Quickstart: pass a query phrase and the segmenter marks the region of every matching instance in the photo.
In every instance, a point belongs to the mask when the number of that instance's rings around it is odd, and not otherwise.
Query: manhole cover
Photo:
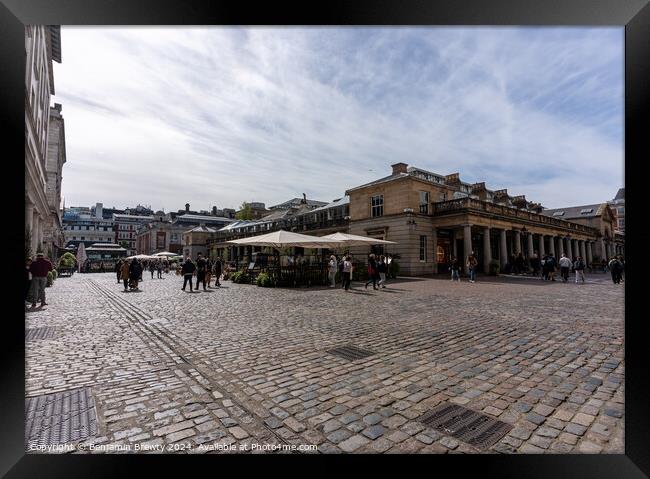
[[[513,428],[512,425],[458,405],[445,403],[424,414],[419,420],[427,426],[479,448],[487,448],[494,444]]]
[[[25,330],[25,341],[29,341],[43,339],[49,339],[53,337],[55,332],[55,328],[51,327],[42,327],[40,328],[31,328]]]
[[[95,405],[89,388],[76,389],[52,394],[25,398],[25,437],[28,448],[36,446],[61,445],[86,439],[97,434],[97,419]]]
[[[355,346],[343,346],[325,351],[330,354],[336,355],[345,359],[349,360],[353,360],[360,359],[376,354],[375,352],[367,350],[362,349]]]

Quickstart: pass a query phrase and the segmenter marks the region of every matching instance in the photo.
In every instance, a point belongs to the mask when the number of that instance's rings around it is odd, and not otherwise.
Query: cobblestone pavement
[[[97,411],[98,434],[80,444],[88,452],[107,452],[90,447],[125,445],[201,454],[212,449],[265,447],[299,445],[318,445],[319,453],[624,453],[623,287],[595,274],[587,284],[480,278],[476,283],[454,283],[445,279],[399,279],[380,291],[366,290],[358,283],[350,294],[336,288],[276,289],[222,282],[223,288],[190,294],[181,290],[182,280],[175,274],[153,280],[145,276],[140,292],[123,293],[113,274],[94,273],[58,279],[48,291],[49,304],[44,310],[26,313],[26,328],[51,327],[50,334],[26,342],[27,397],[87,387],[91,388]],[[485,451],[424,426],[417,419],[441,402],[455,403],[514,425],[507,435]],[[377,353],[352,362],[326,352],[330,348],[350,344]]]

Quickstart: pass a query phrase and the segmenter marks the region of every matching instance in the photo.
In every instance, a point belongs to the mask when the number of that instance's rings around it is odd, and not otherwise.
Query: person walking
[[[215,287],[220,287],[220,278],[222,274],[223,265],[220,257],[217,257],[214,263],[213,270],[214,270],[215,280]]]
[[[25,303],[31,303],[30,298],[30,292],[31,288],[32,276],[30,269],[32,262],[32,258],[27,258],[25,265],[25,284],[24,297]]]
[[[346,256],[343,262],[343,285],[346,292],[350,289],[351,285],[351,281],[353,269],[352,260],[351,256]]]
[[[539,275],[540,267],[540,261],[539,256],[537,251],[534,251],[534,252],[530,260],[531,267],[532,269],[532,273],[535,277]]]
[[[206,266],[205,281],[207,284],[207,288],[211,288],[212,271],[213,265],[213,264],[209,256],[206,260]]]
[[[40,307],[47,306],[45,290],[47,283],[47,277],[49,272],[53,270],[53,265],[49,260],[45,258],[43,253],[37,253],[37,259],[31,263],[29,271],[32,277],[31,284],[31,300],[32,302],[31,307],[32,309],[36,308],[36,302],[40,301],[41,303]]]
[[[201,253],[197,255],[196,267],[197,271],[196,289],[199,290],[199,284],[202,283],[203,285],[203,290],[206,291],[205,277],[206,273],[206,262]]]
[[[476,274],[476,270],[478,263],[478,261],[474,253],[473,250],[467,258],[466,266],[468,267],[469,279],[470,284],[475,282]]]
[[[129,277],[130,285],[131,289],[135,290],[139,290],[139,283],[142,279],[143,266],[140,264],[139,260],[135,259],[131,262],[129,269]]]
[[[368,265],[367,270],[368,276],[368,280],[365,284],[365,290],[368,286],[371,282],[373,285],[373,289],[376,290],[378,289],[376,285],[377,279],[377,266],[374,254],[370,254],[368,260]]]
[[[453,256],[452,259],[450,266],[451,274],[451,281],[458,280],[456,281],[461,282],[460,279],[460,264],[457,258],[458,257]]]
[[[149,270],[151,274],[151,279],[154,279],[155,265],[153,261],[150,261],[149,264]]]
[[[548,279],[551,281],[555,281],[555,273],[557,265],[556,264],[556,260],[553,254],[551,253],[548,257],[546,262],[546,266],[548,271]]]
[[[580,278],[583,284],[584,282],[585,284],[585,277],[584,272],[585,268],[585,264],[582,258],[583,257],[578,256],[573,266],[575,273],[575,282],[578,283]]]
[[[609,261],[608,266],[611,273],[611,276],[614,284],[620,284],[622,273],[623,266],[619,259],[615,256]]]
[[[336,285],[336,274],[338,270],[338,263],[335,255],[331,255],[328,264],[328,272],[329,280],[330,284],[329,287],[334,288]]]
[[[548,280],[549,278],[548,264],[547,264],[549,256],[546,253],[540,261],[542,273],[542,279],[544,280]]]
[[[380,278],[377,285],[381,285],[382,288],[385,288],[386,279],[386,275],[388,270],[388,266],[384,255],[381,255],[379,261],[377,265],[377,271],[378,273]]]
[[[126,292],[128,291],[129,281],[129,277],[130,267],[129,262],[126,260],[122,262],[120,269],[120,279],[122,280],[124,287],[124,291]]]
[[[181,267],[181,274],[183,275],[184,279],[182,290],[185,291],[186,285],[189,283],[191,293],[193,291],[192,278],[193,274],[196,269],[196,267],[189,256]]]
[[[572,263],[570,259],[563,252],[562,256],[559,261],[560,270],[563,282],[567,283],[570,270]]]
[[[115,268],[117,283],[118,284],[120,283],[121,275],[121,269],[123,262],[121,259],[117,261]]]
[[[162,279],[163,265],[162,261],[158,260],[156,263],[157,277],[158,279]]]

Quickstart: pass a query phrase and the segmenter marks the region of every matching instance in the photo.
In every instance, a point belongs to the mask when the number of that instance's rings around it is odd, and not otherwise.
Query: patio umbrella
[[[153,256],[160,257],[168,257],[179,256],[177,255],[179,254],[166,251],[164,252],[155,253]]]
[[[321,237],[337,241],[341,244],[347,246],[371,245],[384,244],[397,244],[392,241],[382,240],[370,237],[364,236],[355,235],[344,233],[339,232],[332,234]]]
[[[340,245],[342,243],[332,239],[307,235],[281,230],[270,233],[250,237],[227,241],[226,243],[241,245],[256,246],[265,246],[275,248],[295,247],[312,248],[332,248]]]
[[[160,259],[160,257],[149,255],[139,254],[141,255],[136,255],[125,258],[129,260],[135,259],[142,260],[156,260]]]

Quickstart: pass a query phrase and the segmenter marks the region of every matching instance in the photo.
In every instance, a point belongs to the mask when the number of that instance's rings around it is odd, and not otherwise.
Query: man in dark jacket
[[[206,274],[206,261],[200,252],[197,257],[196,265],[197,271],[197,276],[196,289],[199,290],[199,284],[203,282],[203,288],[205,292],[206,288],[206,282],[205,278]]]
[[[141,281],[141,277],[143,269],[141,263],[135,258],[131,263],[129,270],[129,279],[131,282],[131,289],[139,289],[138,283]]]
[[[115,269],[117,280],[118,285],[120,282],[121,276],[121,272],[122,260],[118,260],[116,264]]]
[[[32,275],[31,290],[31,302],[32,300],[31,308],[36,308],[36,302],[40,300],[42,307],[48,304],[46,302],[45,288],[47,284],[47,277],[49,272],[53,270],[53,265],[49,260],[45,258],[43,253],[37,253],[37,260],[31,263],[29,271]]]
[[[216,282],[215,286],[220,286],[220,277],[222,273],[222,262],[220,257],[217,257],[214,263],[214,273]]]
[[[191,293],[193,291],[192,280],[192,276],[196,268],[194,264],[189,257],[188,257],[182,266],[181,271],[184,277],[184,281],[183,285],[182,290],[185,291],[186,285],[189,283]]]

